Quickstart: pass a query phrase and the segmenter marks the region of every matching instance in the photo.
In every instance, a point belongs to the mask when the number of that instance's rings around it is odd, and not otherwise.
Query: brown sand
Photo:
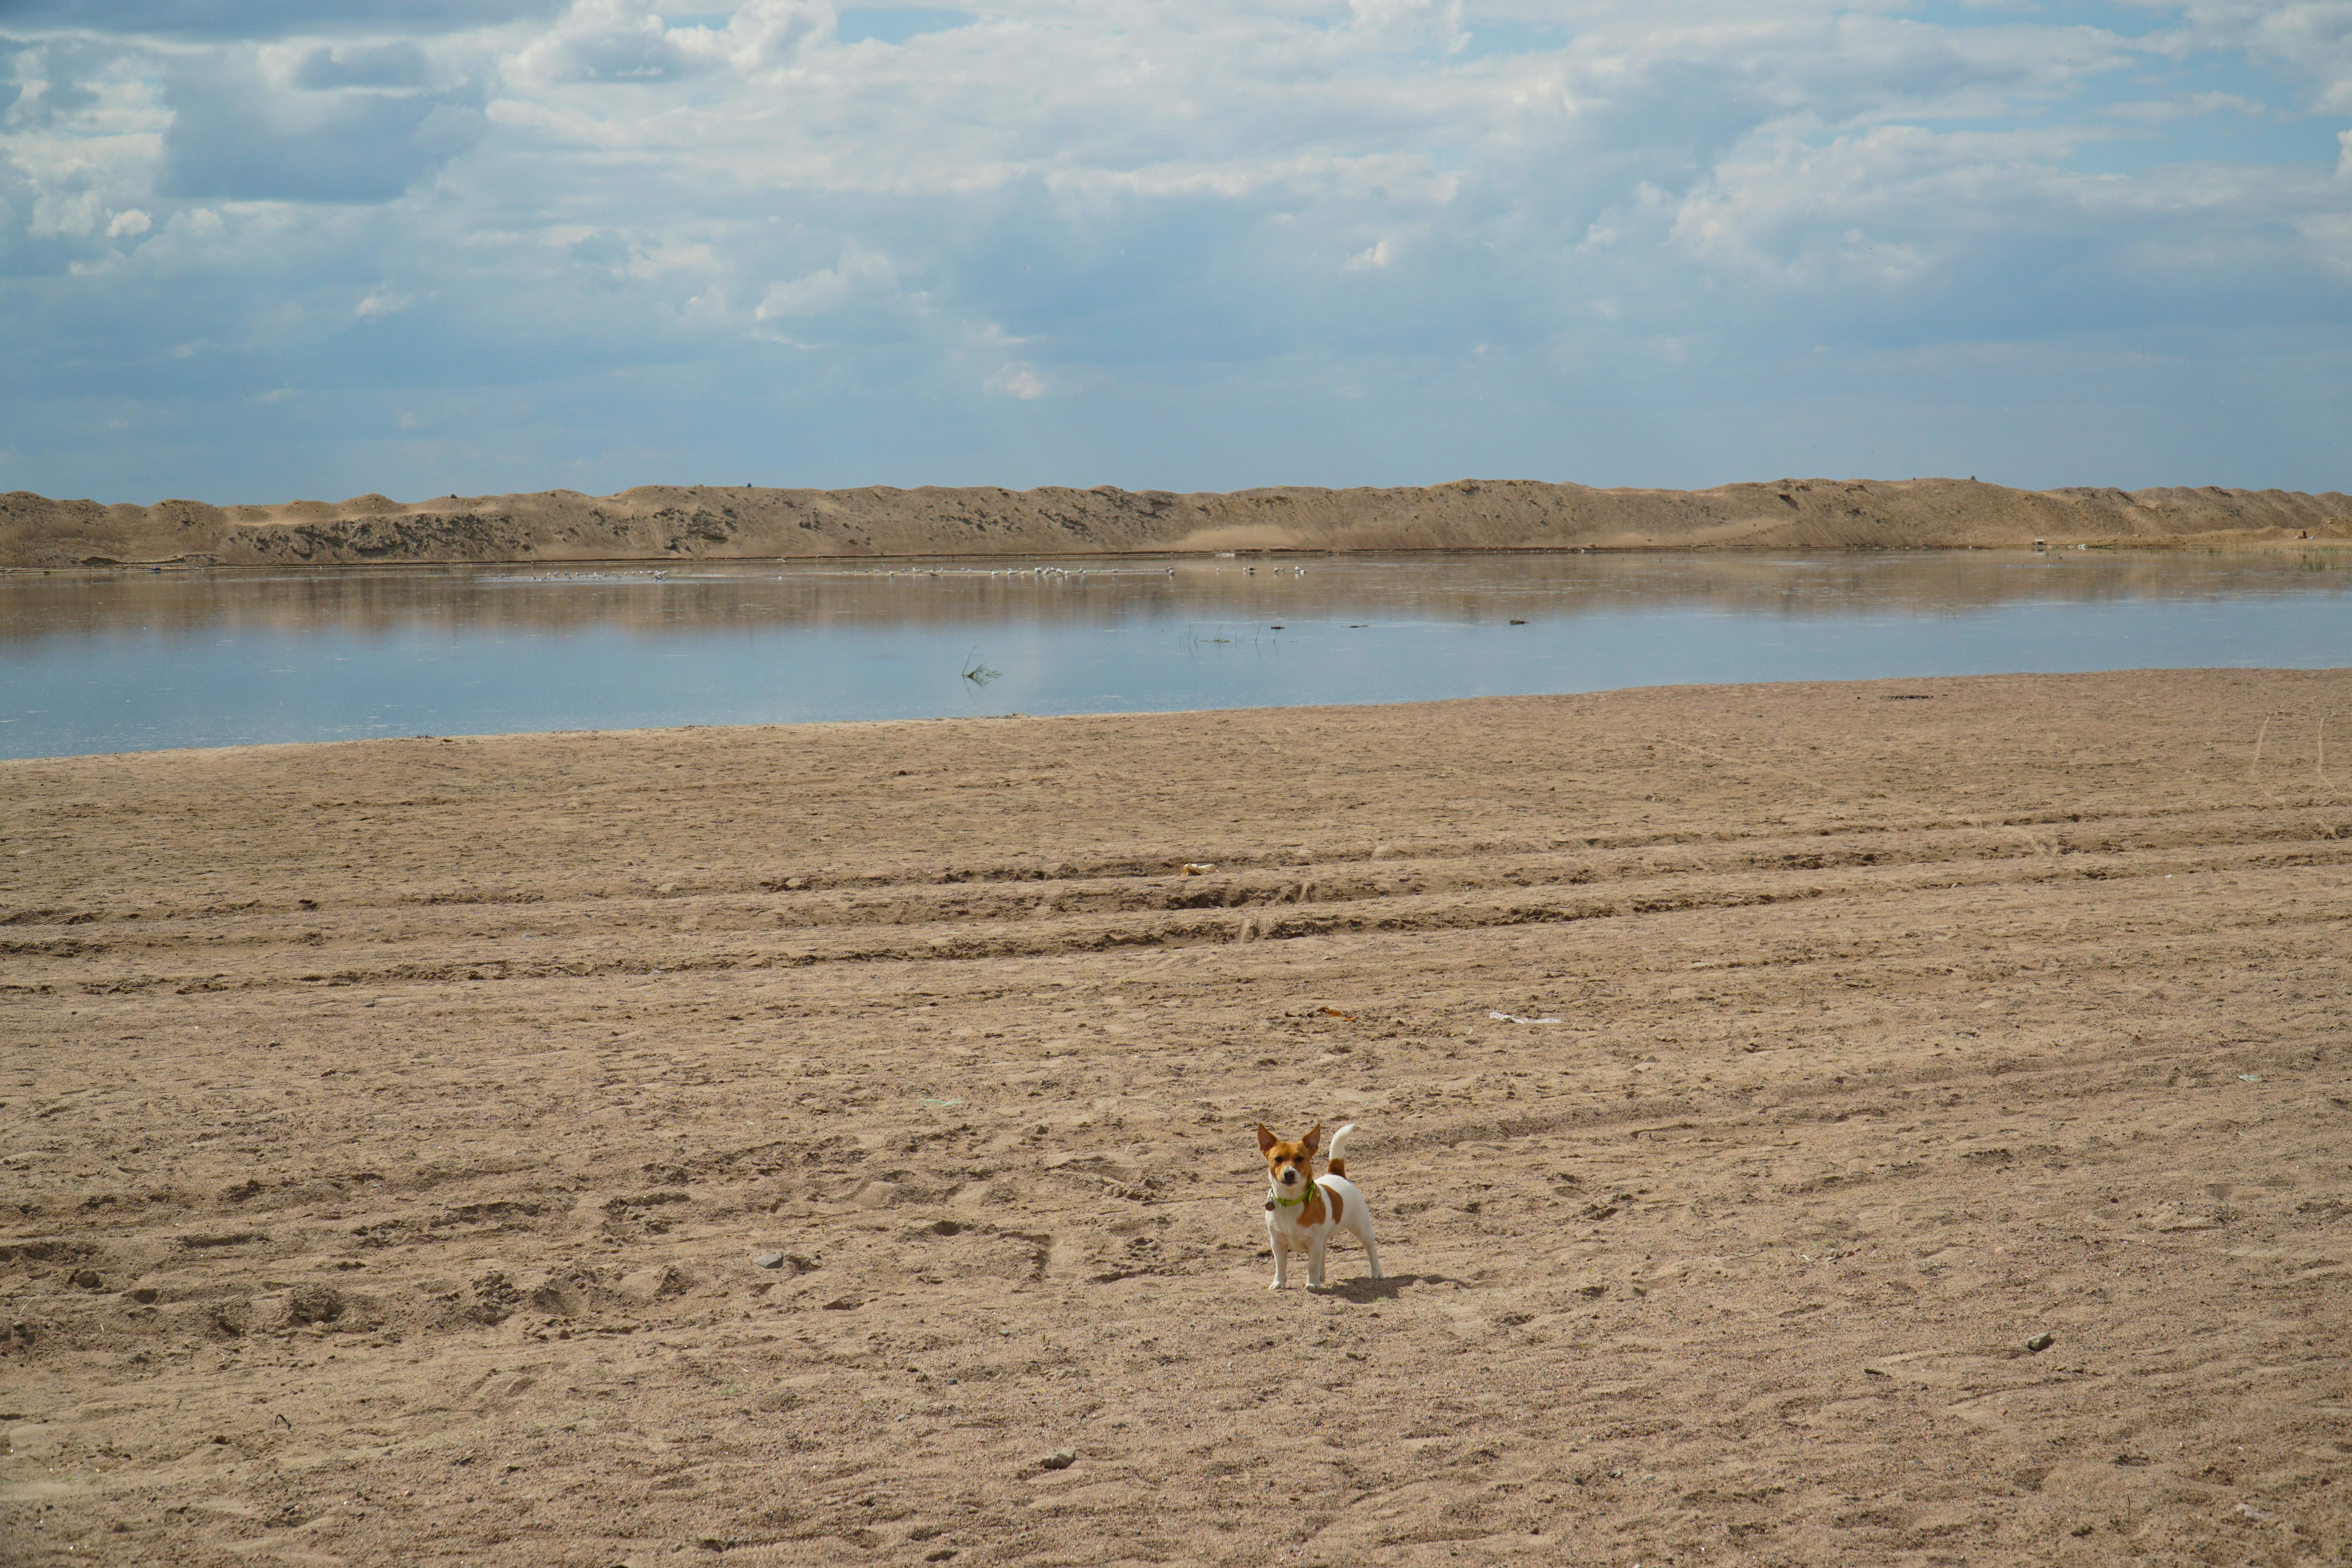
[[[146,507],[0,494],[0,568],[166,563],[192,565],[318,565],[383,563],[1161,552],[1270,550],[2025,548],[2032,543],[2267,545],[2352,540],[2352,497],[2263,489],[2076,488],[2036,492],[1957,479],[1871,480],[1787,479],[1698,490],[1600,489],[1571,484],[1467,480],[1429,488],[1328,489],[1302,487],[1197,494],[1054,487],[1019,492],[992,488],[823,490],[721,487],[643,487],[603,498],[566,490],[401,503],[374,493],[342,501],[220,507],[178,500]]]
[[[2352,1546],[2352,1044],[2344,1034],[2352,731],[2342,673],[2200,672],[1660,690],[1385,708],[395,742],[0,763],[5,920],[0,1562],[34,1563],[2346,1563]],[[1328,1294],[1269,1293],[1253,1123],[1361,1122],[1349,1167],[1377,1206],[1389,1279],[1341,1250]]]

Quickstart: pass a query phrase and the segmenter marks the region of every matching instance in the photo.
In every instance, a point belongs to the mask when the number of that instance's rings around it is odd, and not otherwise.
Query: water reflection
[[[1096,711],[1388,700],[1681,682],[2214,665],[2330,666],[2352,662],[2347,574],[2330,557],[2068,552],[1785,556],[1440,555],[1206,561],[1027,562],[593,569],[388,569],[309,574],[28,575],[0,577],[0,756],[362,736],[1031,711]]]
[[[572,628],[612,626],[660,634],[725,626],[840,623],[979,626],[1008,620],[1108,625],[1141,614],[1203,619],[1261,618],[1260,610],[1332,619],[1391,616],[1454,622],[1669,605],[1807,616],[1955,612],[2019,602],[2101,603],[2132,599],[2218,599],[2340,589],[2341,568],[2326,554],[2292,558],[2064,552],[2042,556],[1989,552],[1786,556],[1454,555],[1125,563],[1078,569],[1061,562],[1018,562],[985,568],[957,561],[860,567],[704,566],[608,570],[412,568],[331,572],[18,575],[0,580],[0,646],[131,631],[189,636],[257,629],[360,632],[406,626]]]

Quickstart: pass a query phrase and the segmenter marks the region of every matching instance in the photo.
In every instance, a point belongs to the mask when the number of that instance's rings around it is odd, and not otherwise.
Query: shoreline
[[[1347,549],[1263,547],[1215,552],[1150,550],[1026,556],[986,552],[814,555],[657,557],[641,556],[490,559],[443,558],[230,564],[177,557],[151,560],[93,559],[65,565],[0,565],[0,576],[89,574],[112,572],[318,573],[533,566],[554,570],[629,567],[827,565],[856,563],[881,564],[931,561],[976,562],[1028,559],[1070,562],[1172,559],[1192,562],[1222,559],[1341,559],[1364,556],[1427,556],[1689,555],[1832,554],[2044,553],[2043,544],[2020,543],[1861,545],[1477,545]],[[2301,537],[2265,532],[2069,541],[2047,544],[2047,551],[2251,553],[2352,549],[2352,534]]]
[[[2325,677],[2352,667],[2221,667],[2184,668],[2156,667],[2085,672],[1858,677],[1843,680],[1659,683],[1559,692],[1197,708],[868,717],[685,723],[614,728],[430,732],[283,741],[250,741],[132,750],[0,757],[0,770],[71,763],[180,758],[226,759],[245,752],[287,753],[317,750],[421,743],[646,742],[691,735],[773,739],[802,731],[838,731],[1009,728],[1015,725],[1272,720],[1284,715],[1371,714],[1389,710],[1440,710],[1483,703],[1540,703],[1630,696],[1670,698],[1675,695],[1747,691],[1764,693],[1781,688],[1858,689],[1956,681],[2018,681],[2222,676]]]

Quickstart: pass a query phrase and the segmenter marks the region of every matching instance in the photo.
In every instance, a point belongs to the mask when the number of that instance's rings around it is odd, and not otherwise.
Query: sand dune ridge
[[[2352,497],[2263,489],[2073,488],[2034,492],[1954,479],[1896,480],[1788,479],[1681,491],[1468,479],[1425,488],[1332,489],[1287,486],[1217,494],[1049,487],[1020,492],[985,487],[821,490],[738,487],[641,487],[602,498],[567,490],[400,502],[374,493],[342,501],[221,506],[180,500],[143,506],[51,500],[22,491],[0,496],[0,566],[37,567],[157,562],[237,566],[381,563],[1044,554],[1240,551],[1532,549],[1834,549],[2022,547],[2034,542],[2145,544],[2352,536]]]

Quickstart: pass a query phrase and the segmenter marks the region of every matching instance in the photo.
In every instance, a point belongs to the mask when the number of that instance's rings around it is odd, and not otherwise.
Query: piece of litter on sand
[[[751,1259],[754,1266],[761,1268],[772,1269],[780,1268],[785,1260],[785,1254],[779,1251],[771,1251],[754,1255]]]
[[[1352,1022],[1358,1021],[1353,1016],[1348,1015],[1336,1008],[1328,1006],[1324,1006],[1319,1009],[1320,1013],[1344,1021]]]
[[[2026,1342],[2026,1347],[2029,1352],[2038,1353],[2048,1349],[2054,1342],[2054,1336],[2045,1331],[2034,1335]]]
[[[931,1099],[926,1098],[919,1100],[922,1104],[934,1107],[950,1108],[961,1106],[964,1102],[955,1099]]]
[[[2259,1074],[2245,1073],[2237,1075],[2240,1081],[2251,1083],[2260,1083],[2262,1079]]]
[[[2258,1509],[2243,1501],[2237,1503],[2235,1511],[2259,1523],[2272,1522],[2273,1515]]]
[[[1522,1024],[1556,1024],[1565,1021],[1557,1016],[1525,1017],[1500,1011],[1490,1011],[1487,1016],[1491,1020]]]
[[[1203,863],[1185,862],[1181,868],[1181,874],[1187,876],[1202,875],[1215,869],[1215,863]]]

